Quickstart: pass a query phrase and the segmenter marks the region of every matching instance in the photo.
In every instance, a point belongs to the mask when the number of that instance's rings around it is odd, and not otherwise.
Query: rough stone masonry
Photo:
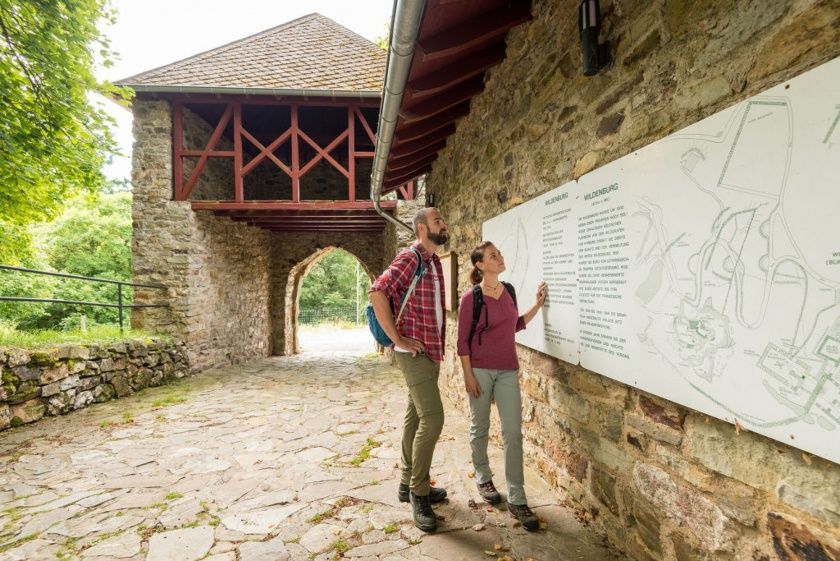
[[[590,79],[582,75],[576,0],[534,0],[532,21],[515,29],[508,35],[507,60],[489,72],[484,92],[472,100],[470,115],[459,122],[427,179],[428,193],[434,194],[451,228],[451,249],[469,266],[469,250],[481,239],[481,223],[499,213],[644,146],[720,110],[840,55],[840,4],[836,1],[747,0],[731,3],[676,0],[602,0],[604,19],[602,37],[611,40],[616,59],[611,69]],[[840,466],[758,435],[737,432],[735,427],[520,346],[528,459],[605,532],[611,542],[639,560],[825,561],[840,559]],[[444,365],[447,392],[466,412],[463,385],[455,351],[455,317],[451,314],[447,323],[449,345]],[[459,291],[468,289],[468,266],[459,270]]]

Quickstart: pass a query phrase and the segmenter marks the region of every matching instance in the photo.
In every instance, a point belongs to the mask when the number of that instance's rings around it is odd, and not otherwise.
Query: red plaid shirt
[[[441,313],[445,316],[445,290],[440,259],[434,254],[429,254],[419,242],[415,242],[412,247],[418,250],[424,261],[426,270],[418,282],[414,292],[409,299],[397,328],[401,335],[421,341],[425,345],[427,357],[434,361],[441,362],[443,358],[444,338],[444,330],[438,328],[435,307],[435,286],[431,263],[433,263],[440,289],[440,299]],[[379,291],[386,294],[392,303],[396,320],[402,296],[408,291],[418,264],[417,255],[410,249],[403,249],[396,257],[385,271],[376,279],[369,292]]]

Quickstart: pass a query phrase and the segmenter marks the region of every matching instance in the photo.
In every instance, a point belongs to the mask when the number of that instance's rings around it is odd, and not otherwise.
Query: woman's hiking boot
[[[538,529],[540,525],[539,521],[534,512],[529,508],[527,504],[519,505],[509,504],[508,507],[509,511],[513,514],[526,530],[533,531]]]
[[[498,504],[503,499],[495,487],[491,479],[484,483],[477,484],[478,490],[483,500],[491,504]]]

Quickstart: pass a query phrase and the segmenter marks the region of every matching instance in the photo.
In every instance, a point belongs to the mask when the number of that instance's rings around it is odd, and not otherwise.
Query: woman
[[[471,251],[471,261],[474,267],[469,279],[477,286],[461,296],[457,345],[471,410],[470,440],[478,490],[483,499],[491,504],[497,504],[503,499],[493,484],[487,453],[491,399],[496,399],[504,440],[505,466],[508,488],[508,508],[527,530],[537,530],[539,521],[527,504],[524,487],[521,417],[522,406],[518,377],[518,363],[515,345],[515,332],[523,329],[543,305],[547,292],[546,284],[542,281],[537,288],[536,302],[523,316],[519,315],[512,288],[499,280],[499,274],[505,271],[504,257],[491,242],[485,241]],[[478,311],[478,322],[473,326],[475,300],[479,289],[484,302]]]

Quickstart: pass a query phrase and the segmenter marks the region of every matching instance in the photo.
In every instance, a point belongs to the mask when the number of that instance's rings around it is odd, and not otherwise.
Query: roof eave
[[[382,90],[343,90],[300,88],[257,88],[235,87],[197,86],[169,85],[144,85],[125,83],[117,83],[118,86],[131,88],[135,93],[169,93],[202,94],[249,95],[340,98],[357,98],[364,99],[381,97]]]

